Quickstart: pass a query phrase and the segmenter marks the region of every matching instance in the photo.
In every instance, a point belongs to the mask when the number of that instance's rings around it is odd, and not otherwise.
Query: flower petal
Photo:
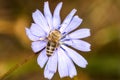
[[[69,75],[72,79],[76,74],[77,76],[77,72],[75,67],[73,63],[70,58],[66,55],[66,52],[64,56],[66,56],[66,61],[68,68]]]
[[[89,36],[90,36],[90,29],[78,29],[80,30],[76,30],[76,31],[71,33],[66,36],[66,39],[70,39],[68,38],[74,39],[78,39],[85,38]]]
[[[57,70],[57,62],[58,56],[57,58],[57,53],[54,53],[53,55],[49,57],[48,63],[48,67],[49,71],[54,72],[58,71]]]
[[[60,11],[62,7],[62,2],[60,2],[56,7],[53,14],[53,25],[54,29],[58,29],[58,27],[59,27],[61,22],[60,15]]]
[[[54,72],[49,71],[48,66],[48,64],[47,64],[44,70],[44,74],[45,78],[48,78],[49,80],[52,79],[53,75],[54,77]]]
[[[48,59],[47,55],[46,54],[46,50],[44,49],[40,54],[37,59],[37,61],[40,67],[43,68]]]
[[[59,55],[58,58],[58,64],[59,62],[58,66],[58,70],[61,78],[64,77],[68,76],[69,75],[72,79],[76,74],[77,76],[77,73],[74,65],[70,58],[68,57],[63,49],[59,49],[58,54]]]
[[[44,4],[44,14],[49,26],[51,28],[50,31],[52,28],[52,15],[50,10],[48,1],[47,0]]]
[[[42,30],[39,25],[32,23],[32,24],[30,28],[31,32],[35,35],[41,37],[45,36],[46,35],[44,31],[43,32],[43,28]]]
[[[25,28],[26,32],[26,34],[30,40],[35,41],[39,40],[39,37],[32,34],[30,30],[31,29]]]
[[[66,27],[65,32],[66,33],[68,33],[75,29],[82,23],[82,19],[77,16],[74,16],[69,25]]]
[[[79,50],[82,51],[86,52],[91,51],[90,47],[91,45],[89,43],[82,40],[67,40],[69,41],[64,41],[65,44],[69,45],[74,48]]]
[[[32,15],[34,22],[40,26],[46,33],[49,33],[50,29],[48,25],[47,24],[46,20],[42,13],[38,10],[36,10]]]
[[[74,14],[75,14],[77,10],[75,9],[73,9],[67,16],[64,20],[62,24],[61,25],[60,32],[63,33],[65,29],[69,24],[71,20],[72,19]]]
[[[68,58],[68,65],[69,67],[68,68],[69,72],[69,76],[72,78],[77,75],[77,72],[75,67],[72,61],[70,61],[72,60]]]
[[[61,78],[65,77],[69,75],[68,70],[68,66],[66,61],[68,60],[68,57],[66,56],[64,51],[60,48],[58,51],[58,71]]]
[[[63,45],[61,45],[67,52],[67,53],[72,60],[79,66],[83,68],[85,68],[88,63],[87,62],[82,56],[75,51]]]
[[[36,41],[31,43],[33,44],[31,45],[32,49],[35,53],[41,50],[46,46],[46,42],[44,41]]]

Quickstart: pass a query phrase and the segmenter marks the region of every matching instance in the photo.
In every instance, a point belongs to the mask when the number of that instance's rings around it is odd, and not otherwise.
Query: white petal
[[[55,73],[57,70],[57,59],[58,61],[57,53],[54,53],[53,55],[49,57],[48,63],[48,67],[49,71],[50,71]]]
[[[73,30],[77,28],[82,22],[82,19],[77,16],[74,16],[69,25],[66,27],[65,32],[68,33]]]
[[[60,2],[56,7],[54,11],[53,18],[53,26],[56,30],[60,25],[61,21],[60,16],[60,11],[62,7],[62,2]]]
[[[67,62],[68,58],[65,54],[65,52],[61,49],[59,49],[58,52],[58,71],[61,78],[65,77],[69,75],[68,71],[68,67]]]
[[[46,2],[44,2],[44,14],[49,26],[51,28],[50,31],[52,28],[52,15],[50,10],[48,1]]]
[[[74,9],[73,9],[67,16],[64,20],[62,24],[61,25],[60,32],[63,33],[63,32],[67,26],[68,26],[70,22],[73,17],[73,16],[76,12],[78,10]]]
[[[31,32],[35,35],[41,37],[45,36],[46,35],[42,28],[40,28],[40,26],[36,24],[32,23],[31,27],[30,28]]]
[[[40,54],[37,59],[37,61],[40,67],[43,68],[48,59],[47,55],[46,54],[46,50],[44,49]]]
[[[31,43],[33,44],[31,46],[33,51],[36,52],[40,51],[42,49],[46,46],[46,42],[44,41],[36,41]]]
[[[26,34],[30,40],[35,41],[39,40],[39,37],[32,34],[30,30],[31,29],[25,28],[26,32]]]
[[[89,36],[90,36],[90,29],[80,29],[67,35],[66,38],[67,39],[71,38],[72,39],[78,39],[85,38]]]
[[[44,74],[45,78],[52,79],[52,78],[54,75],[54,73],[50,71],[49,72],[48,66],[47,64],[44,70]]]
[[[75,51],[63,45],[62,46],[67,52],[67,53],[72,60],[79,66],[83,68],[85,68],[88,63],[87,62],[82,56]]]
[[[34,22],[40,26],[46,33],[49,33],[50,29],[48,25],[47,26],[47,21],[46,20],[42,13],[38,10],[36,10],[32,15]]]
[[[80,40],[70,40],[68,41],[64,41],[65,44],[72,46],[72,47],[81,51],[87,52],[92,50],[90,48],[91,45],[87,42]]]

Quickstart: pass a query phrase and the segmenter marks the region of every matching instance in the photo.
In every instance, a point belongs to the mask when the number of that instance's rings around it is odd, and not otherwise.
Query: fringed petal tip
[[[49,71],[48,66],[48,64],[46,64],[44,71],[44,77],[50,80],[51,80],[54,75],[54,72]]]
[[[51,80],[54,75],[54,73],[53,72],[50,72],[46,73],[44,77],[47,79]]]
[[[60,77],[61,78],[70,76],[68,77],[73,78],[76,74],[77,76],[77,72],[75,67],[72,61],[68,56],[65,51],[61,48],[60,48],[58,52],[58,70]]]
[[[36,24],[32,23],[30,29],[32,33],[33,34],[38,37],[38,36],[41,37],[45,36],[46,35],[44,31],[43,32],[43,28],[42,30],[38,24]]]
[[[74,30],[82,23],[82,19],[78,17],[80,16],[76,15],[72,18],[72,19],[68,26],[66,28],[64,32],[63,33],[65,32],[68,33]]]
[[[67,40],[63,42],[68,45],[69,45],[74,48],[81,51],[86,52],[87,52],[91,51],[90,47],[91,49],[91,44],[85,41],[76,39],[70,39],[68,42]]]
[[[39,40],[39,37],[36,36],[32,34],[29,28],[25,28],[26,34],[31,41],[35,41]]]
[[[37,9],[36,10],[36,11],[32,13],[32,15],[34,22],[40,26],[47,34],[49,33],[50,29],[45,18],[45,17],[42,13],[42,12]]]
[[[75,51],[70,48],[67,47],[63,45],[62,46],[66,51],[68,55],[73,61],[73,62],[79,66],[80,67],[85,68],[86,67],[88,63],[84,57],[83,57]]]
[[[86,28],[82,28],[84,29],[80,29],[73,32],[69,34],[64,38],[66,39],[70,39],[68,38],[75,39],[80,39],[88,37],[92,34],[90,34],[90,29]]]
[[[62,23],[60,28],[60,32],[63,33],[64,33],[64,31],[71,21],[71,20],[76,12],[78,10],[74,9],[66,16],[66,17]]]

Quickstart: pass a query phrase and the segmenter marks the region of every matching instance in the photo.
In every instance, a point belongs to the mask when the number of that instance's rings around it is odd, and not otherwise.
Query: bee
[[[46,48],[46,53],[49,58],[52,54],[53,56],[53,53],[59,45],[59,39],[60,41],[62,34],[61,36],[61,32],[55,29],[56,30],[51,31],[48,36],[47,38],[48,40]]]

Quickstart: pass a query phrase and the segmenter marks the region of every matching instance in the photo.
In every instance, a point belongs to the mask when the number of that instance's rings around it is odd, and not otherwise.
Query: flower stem
[[[23,65],[28,62],[28,61],[36,56],[36,54],[33,54],[31,55],[27,58],[24,60],[20,62],[22,63],[17,64],[11,68],[5,73],[1,76],[0,75],[0,80],[5,80],[8,75],[10,74]]]

